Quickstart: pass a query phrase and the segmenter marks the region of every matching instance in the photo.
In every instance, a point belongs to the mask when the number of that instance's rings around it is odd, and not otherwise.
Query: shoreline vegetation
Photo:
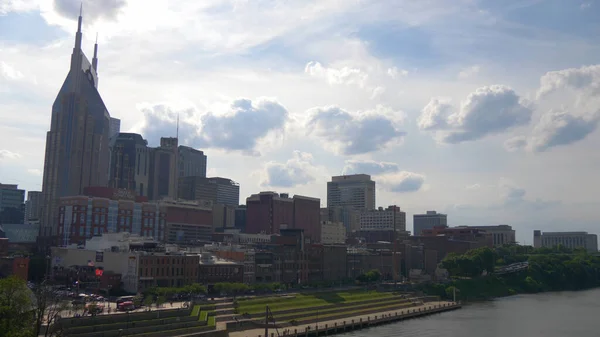
[[[419,290],[430,296],[439,296],[444,299],[452,299],[456,293],[456,299],[465,302],[487,300],[519,294],[529,294],[545,292],[583,290],[600,287],[600,256],[596,254],[591,254],[581,249],[570,249],[560,246],[553,248],[534,248],[529,246],[508,245],[492,249],[486,247],[472,250],[462,255],[450,254],[442,260],[441,267],[447,269],[452,280],[444,283],[432,283],[419,286]],[[520,268],[506,272],[506,267],[517,264]]]

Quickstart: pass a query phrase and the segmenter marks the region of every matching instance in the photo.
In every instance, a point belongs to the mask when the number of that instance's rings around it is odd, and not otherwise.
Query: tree
[[[68,310],[69,305],[68,302],[62,301],[48,284],[44,281],[35,288],[34,312],[35,322],[35,336],[39,336],[42,331],[42,327],[45,318],[47,323],[47,328],[43,336],[51,336],[59,334],[58,326],[55,325],[60,317],[60,313]]]
[[[143,303],[148,309],[148,311],[150,311],[152,306],[154,302],[153,296],[151,295],[149,295],[145,297]]]
[[[157,308],[161,307],[166,301],[166,297],[162,295],[161,295],[157,297],[156,304]]]
[[[26,282],[14,276],[6,278],[0,279],[0,331],[4,336],[11,337],[20,337],[31,336],[34,332],[32,328],[34,321],[32,312],[33,304],[31,292],[27,287]]]

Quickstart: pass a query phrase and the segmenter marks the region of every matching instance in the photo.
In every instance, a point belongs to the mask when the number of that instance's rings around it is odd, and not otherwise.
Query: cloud
[[[379,97],[385,92],[385,88],[380,86],[374,88],[370,97],[371,100],[375,99]]]
[[[501,85],[479,87],[463,101],[458,111],[448,115],[450,108],[447,103],[433,100],[423,109],[418,121],[421,130],[444,130],[442,137],[442,142],[453,144],[477,140],[492,134],[501,133],[515,127],[526,125],[531,121],[532,109],[511,88]]]
[[[371,160],[346,160],[344,165],[343,174],[367,174],[372,175],[377,184],[386,190],[399,193],[419,191],[423,187],[425,180],[425,176],[421,174],[407,171],[401,171],[398,164],[390,162],[379,162]]]
[[[590,116],[577,116],[561,109],[553,109],[542,115],[534,129],[528,143],[529,150],[536,152],[543,152],[553,147],[568,145],[582,140],[594,131],[597,127],[600,120],[600,113],[598,112]]]
[[[397,79],[397,78],[406,76],[408,75],[408,71],[400,69],[397,68],[397,67],[387,68],[387,75],[393,79]]]
[[[504,142],[504,148],[509,152],[515,152],[525,148],[527,145],[527,138],[523,136],[517,136],[509,139]]]
[[[330,67],[329,68],[322,65],[318,62],[310,61],[305,68],[305,72],[311,76],[324,79],[331,85],[340,84],[351,85],[355,84],[362,88],[365,84],[366,79],[368,78],[368,74],[364,73],[361,69],[356,68],[344,67],[338,69]]]
[[[452,107],[453,106],[446,101],[436,98],[432,98],[428,104],[423,108],[417,122],[419,129],[426,131],[443,130],[448,128],[447,118],[451,113]]]
[[[479,190],[481,187],[481,185],[477,183],[474,184],[470,185],[469,185],[465,187],[465,189],[470,190]]]
[[[471,77],[475,75],[480,72],[481,67],[478,65],[474,65],[459,72],[458,77],[460,79],[465,79]]]
[[[1,151],[0,149],[0,161],[8,160],[12,160],[21,158],[21,155],[17,153],[2,149]]]
[[[239,151],[248,154],[259,154],[255,149],[258,141],[264,139],[270,132],[283,131],[288,118],[288,110],[276,100],[265,98],[259,98],[254,102],[248,99],[238,99],[232,102],[227,113],[223,114],[217,114],[210,112],[202,114],[198,113],[195,108],[176,109],[164,104],[150,105],[141,105],[140,110],[144,113],[145,123],[141,130],[144,136],[151,140],[157,141],[160,137],[171,136],[175,135],[177,117],[179,114],[180,122],[179,131],[182,139],[189,145],[196,147],[211,148]]]
[[[7,80],[18,80],[23,78],[23,74],[19,71],[2,61],[0,61],[0,77],[2,77],[6,79]]]
[[[32,175],[37,176],[42,176],[43,172],[39,169],[27,169],[27,172]]]
[[[39,7],[38,1],[26,0],[4,0],[0,2],[0,15],[4,15],[13,12],[25,12],[29,11],[34,10]]]
[[[572,68],[556,71],[548,72],[540,78],[540,87],[537,92],[537,98],[540,99],[550,94],[562,89],[579,90],[586,94],[594,95],[600,93],[600,65],[594,65],[577,68]]]
[[[392,192],[400,193],[415,192],[419,190],[423,187],[425,180],[425,176],[421,174],[410,172],[405,171],[401,171],[401,172],[385,174],[377,176],[377,182],[383,185],[383,188]]]
[[[531,200],[526,198],[527,191],[524,188],[520,187],[510,180],[505,178],[501,178],[498,185],[502,202],[501,205],[494,205],[490,208],[495,208],[526,209],[538,210],[559,205],[561,203],[557,201],[548,201],[540,199]]]
[[[103,18],[111,20],[115,20],[118,15],[127,4],[127,0],[86,0],[82,1],[68,0],[53,0],[53,8],[58,14],[66,18],[75,19],[79,16],[80,6],[82,5],[86,23],[90,23],[95,21],[100,18]]]
[[[371,160],[346,160],[345,165],[342,172],[344,175],[351,174],[362,174],[379,175],[381,174],[400,171],[399,165],[395,163],[389,162],[379,162]]]
[[[315,136],[325,142],[325,146],[330,148],[334,153],[345,155],[353,155],[374,152],[386,148],[392,144],[401,142],[406,133],[400,129],[403,119],[403,113],[378,104],[374,110],[352,113],[335,106],[316,107],[308,110],[309,119],[306,125],[309,134]]]
[[[313,164],[313,158],[312,154],[298,151],[294,151],[292,158],[283,163],[279,163],[274,161],[270,161],[265,164],[260,175],[261,177],[259,183],[261,187],[290,187],[307,184],[315,181],[316,173]]]

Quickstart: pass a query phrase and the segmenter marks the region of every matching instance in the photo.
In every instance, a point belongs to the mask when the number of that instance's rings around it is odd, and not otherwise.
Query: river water
[[[422,318],[408,320],[349,333],[339,336],[348,337],[399,337],[403,336],[428,337],[531,337],[575,337],[600,336],[600,289],[575,292],[547,293],[531,295],[519,295],[482,303],[469,304],[458,310],[434,315]]]

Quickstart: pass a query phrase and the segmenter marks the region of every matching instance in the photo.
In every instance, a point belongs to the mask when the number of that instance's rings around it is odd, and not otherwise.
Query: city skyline
[[[322,3],[321,13],[313,12],[311,3],[293,3],[271,12],[249,2],[230,7],[227,2],[211,1],[208,7],[190,9],[185,1],[177,11],[194,13],[199,24],[168,10],[150,6],[143,10],[149,21],[132,21],[137,5],[124,2],[122,7],[110,8],[84,1],[83,50],[90,50],[98,30],[101,53],[102,84],[99,90],[112,117],[121,119],[121,131],[139,133],[155,147],[161,137],[175,137],[177,114],[180,118],[180,144],[195,147],[211,158],[207,176],[226,176],[240,183],[242,198],[266,190],[317,197],[326,203],[326,181],[342,173],[369,173],[377,183],[377,206],[397,205],[407,212],[408,227],[412,227],[412,214],[433,210],[449,215],[448,225],[511,224],[517,231],[517,240],[530,243],[532,229],[597,232],[598,180],[594,178],[600,162],[594,143],[600,141],[596,127],[598,102],[594,87],[600,77],[600,67],[579,67],[594,64],[595,39],[582,28],[599,8],[573,3],[559,5],[573,27],[567,29],[540,14],[527,23],[517,17],[542,13],[552,18],[548,3],[498,8],[482,3],[475,8],[461,4],[451,9],[433,6],[410,5],[402,15],[364,1],[361,5]],[[79,8],[79,1],[56,1],[54,7],[8,6],[0,21],[26,28],[0,32],[0,115],[6,123],[0,128],[0,182],[29,190],[41,190],[45,136],[50,127],[50,106],[63,81]],[[503,40],[502,47],[490,46],[480,35],[472,34],[472,46],[452,35],[452,30],[469,24]],[[377,26],[358,16],[350,25],[335,19],[338,12],[360,12],[369,18],[384,14]],[[250,24],[252,15],[259,15],[272,32]],[[239,26],[229,26],[236,11],[243,16]],[[307,22],[293,20],[277,25],[291,13]],[[158,35],[148,23],[157,19]],[[516,24],[523,34],[509,33]],[[445,23],[450,28],[443,32],[438,28]],[[453,37],[452,43],[443,43],[445,37]]]

